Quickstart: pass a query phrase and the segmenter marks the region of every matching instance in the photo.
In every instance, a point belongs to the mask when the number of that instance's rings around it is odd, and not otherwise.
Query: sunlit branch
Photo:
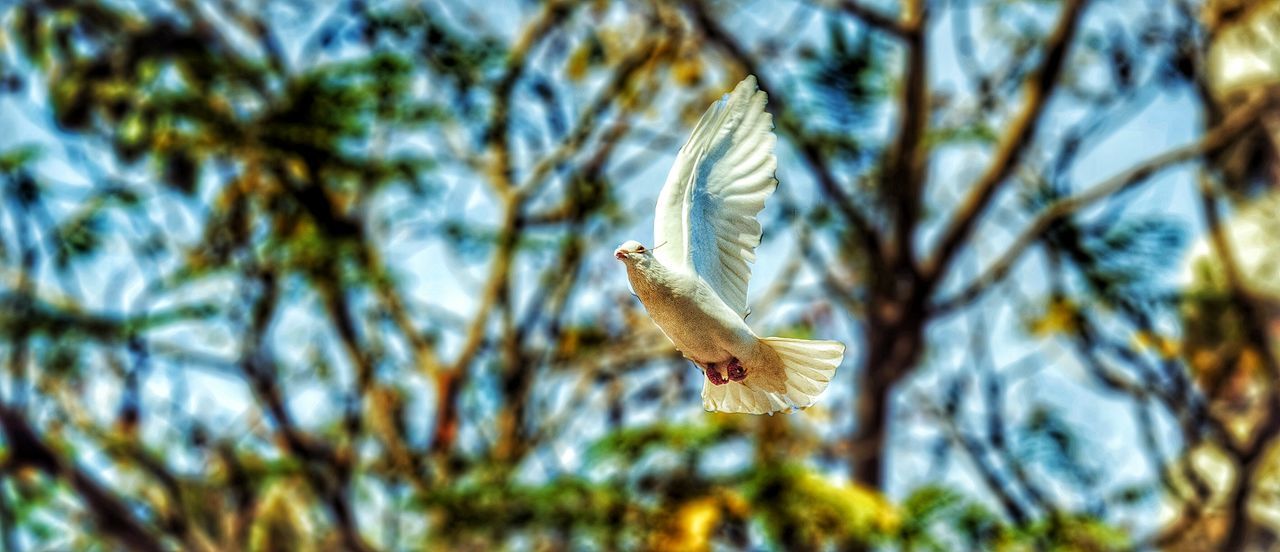
[[[526,27],[521,35],[511,47],[505,70],[494,90],[495,101],[487,138],[493,153],[493,162],[489,180],[498,193],[509,193],[516,185],[511,165],[509,137],[511,118],[511,103],[516,84],[528,66],[527,59],[533,49],[539,42],[548,38],[556,28],[565,23],[572,12],[573,4],[569,2],[555,1],[544,6],[539,18]]]
[[[456,436],[458,427],[457,396],[466,383],[472,362],[480,350],[492,312],[507,284],[516,252],[519,212],[521,207],[516,194],[508,194],[503,205],[503,222],[498,234],[497,246],[492,257],[489,275],[479,298],[477,307],[467,330],[461,350],[449,370],[440,372],[437,376],[437,412],[435,422],[433,446],[438,453],[448,450]]]
[[[925,262],[923,269],[925,279],[935,286],[950,265],[951,261],[967,241],[982,215],[1000,187],[1015,169],[1032,141],[1046,107],[1059,81],[1068,51],[1079,26],[1087,0],[1065,0],[1057,24],[1045,43],[1040,64],[1026,82],[1022,108],[1008,125],[1008,129],[1000,138],[989,166],[963,199],[942,232],[936,250]]]
[[[1245,336],[1259,359],[1267,379],[1272,382],[1280,381],[1280,362],[1276,358],[1258,298],[1245,284],[1233,246],[1230,242],[1217,210],[1217,196],[1208,176],[1202,176],[1198,186],[1201,210],[1206,220],[1211,251],[1223,267],[1231,300],[1243,323]],[[1248,500],[1254,494],[1256,485],[1255,478],[1264,464],[1265,452],[1272,442],[1262,436],[1280,435],[1280,395],[1273,387],[1260,398],[1264,406],[1263,418],[1259,421],[1252,440],[1238,445],[1228,438],[1224,444],[1233,455],[1236,472],[1229,494],[1230,529],[1224,542],[1224,549],[1242,549],[1254,522],[1248,511]]]
[[[521,193],[531,197],[545,184],[549,173],[574,155],[580,153],[584,143],[600,125],[598,121],[622,96],[626,88],[635,85],[632,81],[645,64],[653,61],[657,51],[657,40],[644,40],[627,56],[620,61],[610,80],[591,104],[579,115],[577,124],[559,148],[550,154],[545,156],[534,165],[525,181],[520,187]],[[620,128],[625,130],[627,126],[622,119],[610,128]]]

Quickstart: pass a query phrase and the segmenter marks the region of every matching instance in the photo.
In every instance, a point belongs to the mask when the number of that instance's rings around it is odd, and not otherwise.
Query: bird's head
[[[631,264],[652,258],[652,251],[635,240],[628,240],[619,246],[614,253],[615,258],[627,264]]]

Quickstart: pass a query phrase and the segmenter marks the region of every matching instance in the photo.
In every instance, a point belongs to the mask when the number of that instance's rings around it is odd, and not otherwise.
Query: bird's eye
[[[645,251],[645,247],[643,246],[638,246],[636,249],[636,251],[642,253]]]

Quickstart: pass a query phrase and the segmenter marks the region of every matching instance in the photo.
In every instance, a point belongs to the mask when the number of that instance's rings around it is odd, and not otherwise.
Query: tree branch
[[[900,122],[897,137],[891,150],[891,157],[885,180],[885,190],[894,190],[896,202],[895,224],[893,240],[895,247],[894,256],[895,266],[906,269],[915,275],[914,231],[922,210],[927,154],[923,143],[929,122],[929,94],[927,86],[926,8],[922,0],[911,0],[904,4],[911,32],[903,36],[906,43],[907,57],[905,80],[898,106]]]
[[[285,401],[276,376],[277,368],[264,342],[279,305],[280,289],[276,275],[268,270],[259,270],[256,275],[261,287],[258,295],[252,303],[249,323],[242,338],[245,345],[239,365],[256,399],[272,421],[280,437],[283,451],[302,460],[303,474],[308,485],[324,503],[341,537],[344,549],[355,551],[373,550],[360,535],[349,499],[349,470],[328,445],[310,437],[297,427]]]
[[[918,402],[931,415],[942,424],[948,436],[971,461],[982,483],[996,500],[1004,514],[1017,525],[1024,525],[1032,518],[1027,508],[1015,495],[1012,484],[985,452],[989,445],[963,429],[955,415],[942,406],[933,403],[929,398],[925,397]]]
[[[515,255],[519,234],[520,194],[508,194],[504,196],[503,221],[489,275],[464,341],[461,351],[450,369],[437,373],[437,411],[432,446],[438,453],[444,452],[452,443],[457,431],[457,395],[465,384],[469,366],[479,352],[484,339],[489,319],[509,278]]]
[[[133,516],[131,507],[98,483],[86,472],[73,464],[64,462],[53,449],[38,436],[21,412],[4,405],[0,405],[0,426],[3,426],[10,454],[8,468],[33,467],[51,476],[64,478],[81,498],[98,528],[122,545],[125,549],[146,552],[161,552],[167,549],[155,535],[140,521]]]
[[[1258,299],[1245,282],[1233,247],[1217,211],[1217,198],[1207,176],[1203,176],[1199,188],[1202,211],[1206,219],[1211,250],[1222,263],[1231,301],[1243,320],[1245,337],[1260,359],[1267,380],[1273,382],[1280,378],[1280,364],[1273,353],[1271,340],[1267,334],[1267,324]],[[1223,544],[1223,549],[1238,550],[1247,548],[1246,542],[1255,525],[1248,512],[1248,502],[1253,493],[1254,480],[1263,464],[1264,453],[1272,442],[1268,437],[1280,434],[1280,395],[1273,389],[1263,394],[1265,414],[1256,426],[1254,440],[1237,445],[1228,440],[1225,444],[1234,458],[1237,471],[1231,488],[1228,511],[1231,518],[1228,523],[1229,530]]]
[[[841,11],[855,18],[873,28],[887,33],[899,39],[907,39],[918,31],[918,28],[910,25],[905,25],[891,16],[887,15],[856,0],[841,0],[835,7]]]
[[[511,49],[502,78],[498,82],[494,91],[495,100],[487,140],[494,154],[490,180],[496,190],[501,193],[508,193],[515,186],[510,157],[509,129],[510,125],[510,108],[515,85],[529,64],[526,59],[532,48],[541,40],[549,36],[551,31],[568,19],[572,3],[557,1],[546,4],[537,20],[530,24]]]
[[[963,289],[950,297],[937,301],[931,308],[935,315],[943,315],[970,304],[1006,277],[1028,248],[1036,244],[1052,225],[1097,202],[1129,189],[1174,166],[1217,151],[1228,145],[1242,129],[1255,122],[1258,115],[1275,103],[1275,99],[1259,97],[1242,107],[1220,125],[1206,133],[1199,141],[1158,155],[1134,166],[1072,197],[1060,200],[1043,210],[1014,241],[1001,257],[989,266],[982,274]]]
[[[936,285],[958,251],[968,240],[978,220],[995,195],[1000,186],[1011,174],[1034,137],[1037,126],[1060,77],[1068,49],[1079,26],[1087,0],[1064,0],[1062,13],[1055,28],[1047,40],[1041,64],[1030,76],[1025,86],[1025,98],[1023,108],[1010,124],[1009,129],[1001,138],[989,167],[962,202],[941,235],[940,244],[923,269],[928,288]]]

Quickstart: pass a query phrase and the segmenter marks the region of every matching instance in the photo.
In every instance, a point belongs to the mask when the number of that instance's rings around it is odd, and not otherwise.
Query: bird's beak
[[[621,250],[616,250],[614,255],[616,259],[620,260],[620,261],[625,259],[626,255],[626,253]]]

